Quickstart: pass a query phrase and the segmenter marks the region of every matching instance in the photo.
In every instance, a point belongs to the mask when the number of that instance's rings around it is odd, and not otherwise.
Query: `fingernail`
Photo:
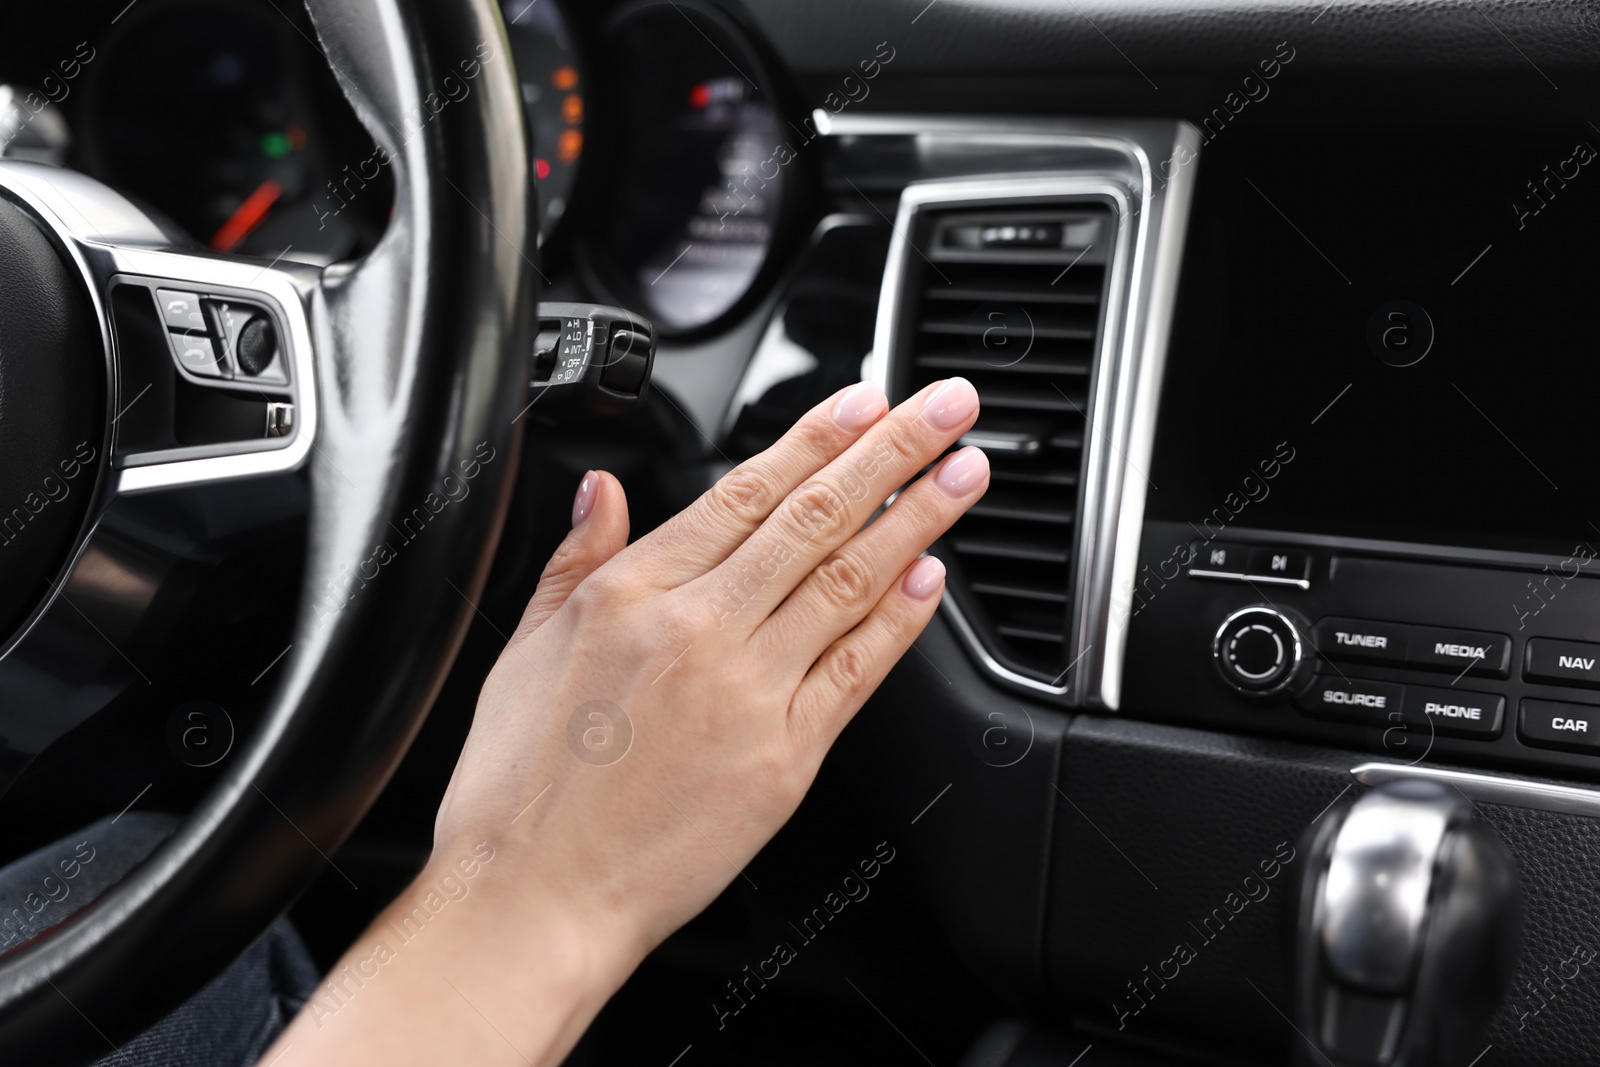
[[[936,557],[924,556],[909,569],[903,581],[903,589],[906,595],[914,600],[924,601],[937,593],[942,587],[946,571],[945,565]]]
[[[966,421],[978,407],[979,397],[973,385],[963,377],[954,377],[949,379],[929,396],[924,403],[923,413],[935,427],[945,430],[952,429]]]
[[[831,416],[834,422],[847,432],[860,432],[876,422],[888,410],[888,402],[882,390],[876,385],[869,383],[861,383],[848,390],[834,405]]]
[[[597,494],[598,478],[594,471],[588,471],[581,480],[574,499],[572,511],[572,523],[574,527],[582,523],[589,515],[593,508]]]
[[[934,477],[935,484],[950,496],[958,498],[964,496],[982,482],[989,470],[989,465],[985,452],[974,446],[967,446],[947,457],[941,464]]]

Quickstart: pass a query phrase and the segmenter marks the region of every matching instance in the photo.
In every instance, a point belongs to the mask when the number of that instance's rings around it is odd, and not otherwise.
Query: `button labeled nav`
[[[1540,638],[1532,638],[1527,643],[1524,665],[1524,677],[1529,680],[1564,685],[1600,688],[1600,645]]]

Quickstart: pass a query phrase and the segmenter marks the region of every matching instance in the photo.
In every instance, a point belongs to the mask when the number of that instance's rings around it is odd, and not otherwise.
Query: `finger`
[[[536,590],[513,636],[512,641],[530,634],[559,609],[582,581],[626,547],[629,529],[629,516],[624,490],[615,477],[605,472],[589,471],[581,481],[574,499],[571,530],[545,567]]]
[[[862,622],[832,643],[813,665],[800,684],[790,706],[790,725],[796,736],[808,742],[833,740],[928,624],[937,606],[944,586],[945,568],[936,557],[924,556],[907,568]]]
[[[784,497],[813,473],[840,454],[888,411],[889,405],[881,389],[867,382],[840,391],[804,415],[776,444],[730,471],[688,508],[629,548],[624,558],[652,583],[671,589],[700,576],[722,561],[755,531]]]
[[[974,424],[978,414],[978,394],[967,379],[957,377],[930,385],[881,419],[844,453],[790,493],[753,535],[696,584],[719,628],[740,628],[752,633],[824,558],[858,531],[879,505]]]
[[[858,624],[881,599],[890,584],[988,489],[989,461],[980,449],[969,446],[947,456],[933,471],[902,493],[878,519],[827,557],[772,614],[754,635],[760,658],[782,657],[796,661],[803,667],[813,662],[838,636]]]

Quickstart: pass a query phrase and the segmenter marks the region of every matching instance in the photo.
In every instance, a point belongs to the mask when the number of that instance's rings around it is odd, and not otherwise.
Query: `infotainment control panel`
[[[1229,541],[1204,539],[1187,523],[1151,522],[1145,524],[1139,577],[1121,606],[1128,630],[1128,667],[1121,713],[1249,733],[1302,738],[1405,761],[1432,758],[1600,775],[1600,564],[1590,543],[1581,543],[1565,558],[1543,560],[1261,531],[1229,530]]]

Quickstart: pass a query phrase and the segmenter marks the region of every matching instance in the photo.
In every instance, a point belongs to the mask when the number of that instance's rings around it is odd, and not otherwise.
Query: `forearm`
[[[623,937],[555,904],[553,894],[529,894],[505,852],[484,841],[473,848],[441,849],[415,881],[378,917],[323,979],[312,998],[260,1062],[277,1066],[464,1062],[540,1067],[559,1064],[641,955]]]

